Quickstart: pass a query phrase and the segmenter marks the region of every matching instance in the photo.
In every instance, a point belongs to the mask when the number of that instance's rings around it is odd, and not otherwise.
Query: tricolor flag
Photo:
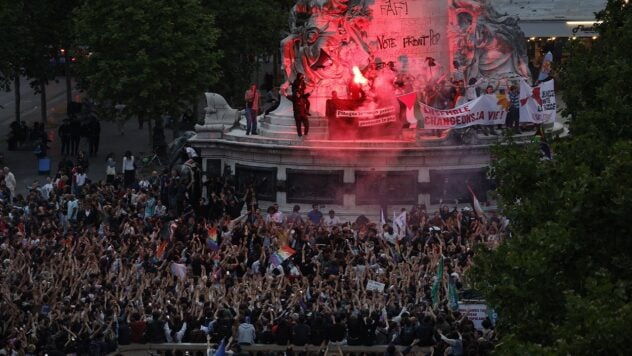
[[[276,268],[280,265],[287,259],[293,255],[294,255],[296,251],[290,247],[288,246],[283,246],[278,250],[270,256],[270,261]]]
[[[218,232],[217,228],[213,227],[208,227],[207,230],[208,235],[206,241],[207,248],[211,249],[209,250],[217,251],[219,248],[218,236]]]
[[[399,101],[405,105],[406,109],[406,120],[410,125],[411,128],[415,128],[417,124],[417,119],[414,112],[414,107],[417,97],[416,91],[410,93],[404,94],[397,97]]]
[[[475,212],[478,217],[483,217],[484,215],[484,213],[479,201],[471,188],[468,183],[467,187],[470,192],[472,196],[472,202],[473,208]]]

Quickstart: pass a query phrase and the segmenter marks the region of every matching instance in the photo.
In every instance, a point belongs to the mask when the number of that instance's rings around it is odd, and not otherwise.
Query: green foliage
[[[91,54],[82,60],[80,68],[92,97],[101,102],[120,103],[125,105],[128,113],[143,118],[154,119],[167,112],[176,117],[202,93],[217,81],[219,76],[218,60],[222,57],[216,45],[218,33],[215,27],[213,16],[201,6],[198,0],[95,0],[86,2],[76,13],[77,19],[76,27],[79,43],[86,46]]]
[[[629,257],[632,250],[632,222],[632,186],[632,124],[629,117],[632,94],[624,83],[631,73],[632,9],[621,1],[609,1],[606,10],[597,16],[605,21],[600,25],[600,37],[592,47],[576,47],[562,73],[565,100],[572,115],[570,137],[553,143],[554,159],[550,161],[540,160],[537,144],[522,146],[511,144],[494,147],[494,154],[497,158],[493,171],[499,183],[498,191],[502,210],[512,221],[513,237],[494,251],[480,251],[471,275],[476,285],[498,312],[500,319],[498,331],[502,338],[497,353],[512,355],[570,354],[574,355],[623,354],[627,349],[624,335],[627,325],[632,325],[632,261]]]
[[[46,1],[42,0],[25,1],[21,0],[12,1],[6,0],[0,0],[0,30],[5,35],[0,46],[0,67],[1,77],[10,80],[18,73],[22,73],[39,81],[46,81],[53,76],[48,65],[48,60],[54,49],[58,32],[54,30],[56,19],[54,6]]]
[[[251,82],[259,64],[256,59],[277,56],[280,52],[280,42],[288,30],[288,19],[289,11],[294,1],[290,0],[205,0],[205,5],[215,14],[218,27],[222,30],[217,44],[223,49],[225,54],[220,63],[223,75],[222,79],[212,90],[221,94],[234,106],[243,105],[243,97],[245,91]],[[273,63],[277,71],[279,63]]]

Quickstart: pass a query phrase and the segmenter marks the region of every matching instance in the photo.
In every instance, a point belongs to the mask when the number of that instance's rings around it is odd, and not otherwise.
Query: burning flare
[[[354,76],[354,80],[353,78],[354,83],[361,85],[367,84],[369,82],[368,81],[362,74],[357,66],[354,66],[352,69]]]

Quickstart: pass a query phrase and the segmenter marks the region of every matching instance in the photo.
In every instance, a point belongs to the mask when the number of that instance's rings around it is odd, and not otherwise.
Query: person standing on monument
[[[259,108],[259,104],[260,96],[256,84],[252,84],[245,94],[245,100],[246,104],[245,113],[247,121],[246,131],[246,135],[257,135],[257,116]]]
[[[303,73],[298,73],[292,84],[292,94],[290,99],[293,103],[293,109],[297,132],[299,138],[308,135],[309,129],[309,124],[308,117],[310,104],[308,98],[310,94],[305,92],[306,86]],[[304,127],[304,130],[301,128]]]
[[[508,97],[510,102],[510,107],[508,113],[507,112],[506,125],[507,129],[513,129],[515,134],[521,134],[520,125],[520,103],[519,98],[520,94],[518,89],[516,85],[510,85]]]

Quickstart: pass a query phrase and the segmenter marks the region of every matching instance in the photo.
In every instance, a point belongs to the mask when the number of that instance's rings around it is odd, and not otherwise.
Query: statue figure
[[[489,78],[510,77],[515,76],[530,77],[527,62],[527,51],[523,33],[519,27],[517,19],[499,13],[493,9],[489,0],[453,0],[451,8],[456,22],[453,39],[454,60],[461,66],[465,67],[465,79],[485,77]]]
[[[215,93],[206,92],[205,95],[207,103],[205,110],[205,114],[204,125],[196,125],[196,130],[205,130],[222,131],[229,129],[238,124],[240,117],[240,111],[236,109],[231,108],[223,96]]]
[[[287,80],[282,89],[284,93],[295,78],[297,73],[304,73],[307,86],[328,86],[343,85],[351,74],[351,69],[354,65],[364,69],[369,64],[369,56],[365,30],[369,23],[369,10],[362,0],[297,0],[291,11],[289,18],[290,34],[281,42],[283,65]]]

